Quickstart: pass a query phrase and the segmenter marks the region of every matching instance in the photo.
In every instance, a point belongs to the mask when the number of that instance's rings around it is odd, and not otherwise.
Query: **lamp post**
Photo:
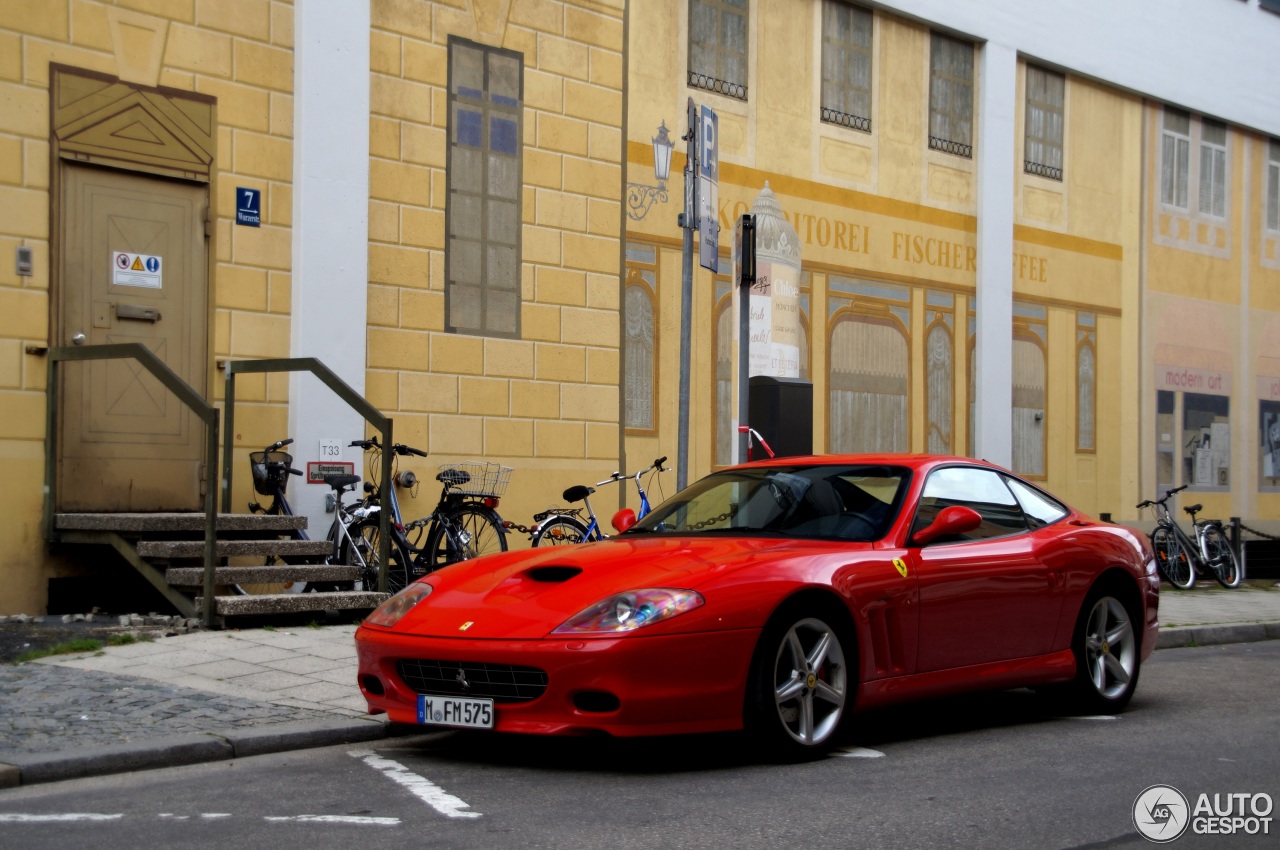
[[[650,207],[656,202],[666,203],[668,199],[666,182],[669,177],[672,154],[674,143],[670,136],[664,120],[658,129],[658,135],[652,138],[656,187],[645,184],[628,182],[627,187],[627,213],[629,218],[638,221],[644,219]]]

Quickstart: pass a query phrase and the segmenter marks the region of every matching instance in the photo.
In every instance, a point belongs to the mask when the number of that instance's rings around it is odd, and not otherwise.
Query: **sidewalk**
[[[199,632],[103,649],[95,653],[54,657],[18,666],[0,665],[0,788],[19,785],[377,739],[388,733],[384,721],[368,715],[355,681],[354,625]],[[1161,595],[1159,648],[1280,639],[1280,587],[1268,588],[1248,587],[1227,591],[1205,585],[1184,593],[1165,588]]]

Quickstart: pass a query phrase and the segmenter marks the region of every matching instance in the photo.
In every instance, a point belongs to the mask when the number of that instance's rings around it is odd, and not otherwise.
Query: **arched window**
[[[630,432],[654,432],[657,428],[655,405],[657,341],[656,312],[656,249],[651,246],[629,244],[627,250],[627,266],[623,297],[624,336],[622,358],[625,393],[623,400],[625,429]]]
[[[1096,320],[1094,314],[1081,312],[1077,317],[1077,392],[1076,445],[1077,451],[1094,451],[1096,447],[1095,439],[1097,367],[1096,348]]]
[[[948,454],[952,453],[953,373],[953,346],[950,324],[940,315],[929,328],[926,338],[926,397],[927,419],[926,449],[929,453]]]
[[[895,319],[849,313],[838,317],[831,332],[829,394],[829,450],[833,452],[905,452],[909,445],[908,400],[909,378],[909,349],[905,328]]]
[[[1043,325],[1025,325],[1021,329],[1015,314],[1015,332],[1012,348],[1013,370],[1012,415],[1012,465],[1015,472],[1031,476],[1045,476],[1045,421],[1046,377],[1047,372],[1044,342],[1039,334],[1043,332]]]

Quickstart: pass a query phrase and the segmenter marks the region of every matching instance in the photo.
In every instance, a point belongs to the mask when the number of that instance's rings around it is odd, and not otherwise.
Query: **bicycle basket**
[[[489,462],[464,461],[440,466],[440,480],[448,484],[452,492],[464,495],[487,496],[497,497],[503,495],[508,485],[513,468]]]
[[[274,495],[277,489],[283,492],[286,488],[289,475],[287,470],[291,467],[293,459],[290,454],[278,451],[269,452],[250,452],[250,459],[254,488],[258,494],[266,496]]]

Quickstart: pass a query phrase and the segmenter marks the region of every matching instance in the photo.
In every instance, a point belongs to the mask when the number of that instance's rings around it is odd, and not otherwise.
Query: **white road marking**
[[[299,815],[295,816],[268,816],[263,819],[269,822],[290,822],[337,823],[364,825],[387,825],[392,826],[400,824],[400,819],[395,817],[346,816],[338,815]]]
[[[1079,716],[1068,716],[1063,719],[1079,721],[1114,721],[1118,719],[1118,716],[1095,715],[1083,715]]]
[[[878,751],[860,747],[847,747],[836,750],[833,754],[840,757],[851,758],[879,758],[884,757],[885,753]]]
[[[188,820],[190,816],[188,815],[177,815],[170,813],[162,813],[158,816],[162,819]]]
[[[0,822],[9,823],[38,823],[88,821],[102,821],[117,820],[123,818],[123,814],[75,813],[46,814],[0,813]]]
[[[459,798],[449,794],[438,786],[426,779],[412,772],[397,762],[380,756],[369,750],[349,751],[350,756],[362,759],[369,766],[384,773],[387,777],[404,787],[440,813],[450,818],[474,818],[483,816],[479,812],[465,811],[470,805]]]
[[[232,817],[231,813],[203,813],[199,816],[204,819],[219,819]]]

